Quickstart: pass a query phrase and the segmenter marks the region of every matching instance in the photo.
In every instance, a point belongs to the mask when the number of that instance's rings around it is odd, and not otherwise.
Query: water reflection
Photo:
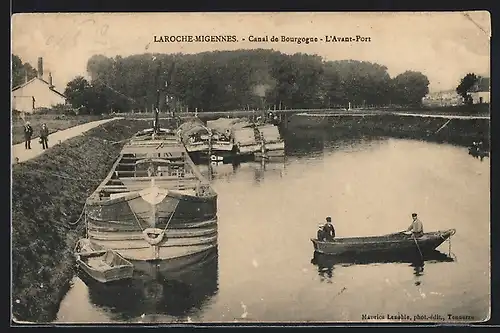
[[[264,181],[265,176],[279,177],[279,178],[283,177],[286,167],[286,157],[273,157],[266,160],[242,163],[225,164],[221,162],[215,163],[211,163],[208,165],[200,165],[198,166],[201,172],[208,178],[212,180],[215,179],[224,179],[229,181],[239,173],[243,173],[252,174],[254,184],[258,184]]]
[[[125,320],[146,315],[167,315],[176,317],[196,314],[203,308],[218,291],[218,256],[217,251],[212,251],[202,261],[174,272],[165,273],[155,276],[134,274],[133,279],[107,284],[98,283],[88,278],[84,273],[79,273],[79,277],[84,281],[88,288],[88,297],[91,303],[113,315],[115,320]]]
[[[437,250],[433,250],[425,254],[424,259],[418,253],[413,253],[377,254],[359,254],[354,257],[351,255],[341,255],[331,256],[315,252],[310,262],[316,266],[317,266],[319,276],[321,281],[325,281],[331,283],[331,280],[334,275],[334,269],[341,267],[348,267],[354,265],[364,265],[390,263],[406,263],[413,268],[413,274],[415,278],[415,285],[420,285],[420,279],[418,279],[424,275],[424,267],[426,262],[432,263],[447,262],[454,262],[455,259]]]
[[[375,136],[360,135],[356,132],[347,133],[322,129],[293,129],[293,130],[283,130],[283,136],[286,143],[286,152],[287,156],[299,156],[316,157],[321,156],[326,152],[331,152],[339,150],[348,151],[364,151],[371,147],[375,148],[382,143],[388,142],[388,138]]]
[[[291,321],[358,321],[367,310],[418,313],[445,313],[460,304],[465,312],[481,316],[489,310],[490,200],[489,163],[474,161],[465,148],[407,140],[389,139],[370,141],[348,137],[342,140],[327,140],[321,132],[311,131],[303,142],[292,137],[293,143],[287,141],[286,146],[292,153],[282,163],[211,164],[214,188],[220,196],[218,201],[220,274],[217,278],[217,268],[210,268],[198,278],[196,273],[186,274],[187,278],[172,278],[165,282],[152,279],[135,282],[122,288],[87,287],[78,279],[66,297],[58,316],[61,322],[110,322],[137,321],[146,312],[145,322],[187,322],[186,314],[195,322],[226,322],[247,314],[240,302],[248,308],[248,319],[270,322]],[[445,264],[454,260],[439,252],[434,252],[421,260],[416,250],[416,256],[376,257],[315,257],[311,265],[312,249],[308,238],[314,234],[317,223],[327,216],[334,217],[338,235],[343,237],[373,235],[394,231],[407,226],[408,214],[415,210],[423,217],[425,228],[435,230],[458,228],[453,250],[461,257],[459,262]],[[348,291],[338,298],[330,292],[344,287]],[[420,297],[420,288],[429,295]],[[198,166],[208,172],[207,164]],[[289,272],[285,282],[282,272]],[[305,253],[307,261],[299,260]]]

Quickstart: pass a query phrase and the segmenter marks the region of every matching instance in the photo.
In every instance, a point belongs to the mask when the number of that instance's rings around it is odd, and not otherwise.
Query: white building
[[[463,104],[462,100],[464,99],[454,91],[442,91],[440,92],[431,93],[425,96],[422,100],[423,105],[428,106],[455,106]]]
[[[50,108],[58,104],[66,104],[66,97],[61,93],[56,90],[52,83],[52,77],[50,72],[48,76],[48,81],[43,80],[43,68],[42,59],[39,57],[38,68],[38,76],[12,89],[12,109],[33,114],[38,108]]]
[[[473,104],[479,104],[486,103],[490,103],[490,92],[488,91],[482,91],[478,92],[473,92],[470,94],[473,100]]]

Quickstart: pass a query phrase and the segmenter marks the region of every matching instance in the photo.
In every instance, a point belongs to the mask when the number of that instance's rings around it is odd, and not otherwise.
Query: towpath
[[[490,115],[463,115],[441,114],[419,113],[395,112],[353,112],[349,113],[343,112],[331,112],[329,113],[297,113],[296,116],[321,117],[331,117],[354,116],[358,116],[363,117],[367,116],[384,115],[392,115],[412,117],[432,118],[455,119],[490,119]]]
[[[70,138],[78,136],[89,130],[98,126],[115,120],[122,119],[122,116],[113,118],[90,122],[72,127],[50,134],[48,143],[50,148],[63,142]],[[29,160],[42,154],[46,150],[43,150],[38,138],[38,137],[31,139],[31,150],[26,150],[23,142],[18,144],[12,145],[12,164],[19,163]]]

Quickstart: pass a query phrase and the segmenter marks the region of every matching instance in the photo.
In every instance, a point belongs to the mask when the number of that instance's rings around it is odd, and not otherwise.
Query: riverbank
[[[426,117],[387,114],[387,115],[375,114],[377,115],[346,116],[330,116],[296,115],[289,118],[283,126],[286,134],[301,137],[312,131],[329,130],[332,134],[339,138],[362,136],[381,136],[407,139],[411,139],[468,146],[474,141],[482,141],[489,145],[490,119],[470,119]]]
[[[70,225],[79,219],[86,199],[105,177],[124,144],[114,144],[130,137],[136,132],[148,126],[147,122],[118,120],[93,129],[80,136],[69,139],[38,157],[21,164],[12,165],[12,287],[13,315],[17,320],[35,322],[48,322],[54,319],[61,299],[69,287],[69,282],[74,273],[74,260],[72,252],[76,239],[84,234],[84,226],[82,222],[74,226]]]
[[[428,115],[445,115],[468,116],[486,116],[490,114],[489,104],[475,104],[471,105],[448,106],[438,107],[411,107],[407,108],[395,107],[381,107],[359,108],[349,110],[336,108],[328,109],[299,109],[277,110],[238,110],[216,111],[205,112],[201,111],[196,114],[201,120],[213,120],[222,117],[257,117],[272,112],[291,116],[298,113],[315,113],[326,114],[331,113],[347,115],[363,113],[378,114],[405,113],[412,113]],[[149,112],[147,113],[118,113],[113,116],[123,117],[126,119],[153,119],[153,114]],[[195,113],[191,111],[189,112],[176,112],[176,116],[183,118],[187,118],[192,117]],[[168,115],[164,113],[160,113],[160,118],[167,119]]]

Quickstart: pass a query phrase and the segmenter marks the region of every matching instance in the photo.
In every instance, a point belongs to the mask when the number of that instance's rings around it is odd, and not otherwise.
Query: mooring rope
[[[86,218],[86,203],[85,203],[81,213],[79,217],[76,221],[72,223],[73,222],[66,222],[70,225],[75,225],[79,223],[83,215],[84,216],[85,214],[85,220]]]
[[[135,219],[135,220],[139,226],[141,230],[142,233],[145,229],[144,230],[136,214],[133,209],[130,209],[132,212]]]
[[[451,239],[454,233],[453,233],[446,239],[441,233],[440,236],[441,238],[448,241],[448,256],[456,261],[457,261],[456,255],[455,254],[451,252]]]
[[[173,210],[171,216],[170,214],[169,220],[168,220],[164,229],[163,232],[166,233],[166,230],[172,219],[180,202],[180,198],[179,200],[176,204],[176,205]]]

